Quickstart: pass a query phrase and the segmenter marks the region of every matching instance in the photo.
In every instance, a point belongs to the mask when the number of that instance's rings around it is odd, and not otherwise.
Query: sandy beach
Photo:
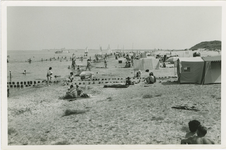
[[[118,145],[123,144],[180,144],[181,139],[183,139],[188,131],[188,121],[195,119],[199,120],[209,130],[206,136],[217,144],[221,144],[221,84],[202,85],[196,84],[179,84],[176,78],[159,78],[155,84],[151,85],[147,85],[142,81],[136,85],[131,85],[127,88],[103,88],[104,84],[81,85],[82,89],[92,97],[88,98],[79,98],[74,101],[69,101],[58,98],[67,92],[68,85],[63,85],[61,81],[50,86],[43,85],[11,91],[8,100],[8,145],[55,145],[114,144]],[[133,68],[123,68],[125,64],[120,64],[113,57],[108,59],[108,68],[103,68],[104,62],[93,64],[92,71],[96,73],[94,77],[98,78],[120,77],[124,78],[134,76]],[[158,70],[152,70],[157,77],[176,76],[176,68],[171,68],[173,64],[167,64],[167,68],[161,68]],[[198,111],[178,109],[171,108],[178,105],[192,107],[196,108]],[[71,110],[75,110],[79,113],[71,114],[67,114]],[[149,72],[143,72],[142,77],[146,77]]]

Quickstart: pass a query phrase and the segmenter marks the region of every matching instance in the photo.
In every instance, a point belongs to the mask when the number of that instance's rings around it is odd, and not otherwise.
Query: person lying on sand
[[[187,138],[195,136],[195,135],[197,131],[197,129],[200,124],[200,122],[196,120],[193,120],[188,123],[188,124],[190,132],[188,132],[185,136],[185,138]]]
[[[197,131],[197,136],[193,136],[186,139],[183,139],[181,140],[181,144],[213,144],[215,143],[211,140],[203,136],[205,136],[207,132],[207,130],[204,126],[200,125],[199,124]]]
[[[94,76],[94,73],[89,71],[83,71],[80,75],[81,80],[87,79],[91,79],[92,80]]]

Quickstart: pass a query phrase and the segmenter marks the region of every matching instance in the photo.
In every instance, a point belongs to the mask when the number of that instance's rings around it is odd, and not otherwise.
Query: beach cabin
[[[202,83],[205,84],[217,83],[221,83],[221,55],[217,56],[207,57],[202,57],[203,61],[204,59],[204,64],[203,79]]]
[[[160,66],[159,59],[157,59],[154,57],[149,57],[147,58],[142,58],[138,60],[135,59],[133,62],[133,69],[136,70],[152,70],[159,69],[159,64]]]
[[[180,57],[177,61],[177,71],[178,79],[179,83],[194,83],[201,84],[202,82],[202,77],[204,66],[204,60],[200,57]]]
[[[221,83],[221,56],[210,56],[208,57],[186,57],[188,58],[183,57],[178,59],[177,62],[177,71],[178,79],[179,83],[187,83],[204,84]]]

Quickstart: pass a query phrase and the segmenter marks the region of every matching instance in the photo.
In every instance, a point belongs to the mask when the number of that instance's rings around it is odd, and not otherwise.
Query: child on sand
[[[200,125],[199,124],[197,131],[197,136],[193,136],[186,139],[181,140],[181,144],[214,144],[214,142],[209,139],[208,140],[205,136],[207,132],[207,130],[204,126]]]
[[[200,122],[196,120],[193,120],[188,123],[188,124],[190,132],[188,132],[185,136],[185,138],[189,138],[190,137],[195,136],[197,129],[200,124]]]

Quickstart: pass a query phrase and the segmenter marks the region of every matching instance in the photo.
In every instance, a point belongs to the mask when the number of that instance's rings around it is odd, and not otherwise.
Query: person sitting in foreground
[[[154,72],[150,72],[149,75],[145,80],[147,84],[154,84],[156,82],[156,78],[153,73]]]
[[[186,139],[182,139],[181,142],[181,144],[214,144],[214,142],[209,139],[205,138],[204,136],[206,135],[207,131],[207,130],[204,126],[200,125],[199,124],[197,131],[197,136],[193,136]]]
[[[77,98],[78,94],[77,96],[77,88],[72,85],[70,85],[70,87],[66,93],[65,97],[64,98],[64,99],[73,98]]]
[[[200,122],[196,120],[193,120],[188,123],[188,124],[190,132],[188,132],[185,136],[185,138],[189,138],[190,137],[195,136],[197,129],[200,124]]]

